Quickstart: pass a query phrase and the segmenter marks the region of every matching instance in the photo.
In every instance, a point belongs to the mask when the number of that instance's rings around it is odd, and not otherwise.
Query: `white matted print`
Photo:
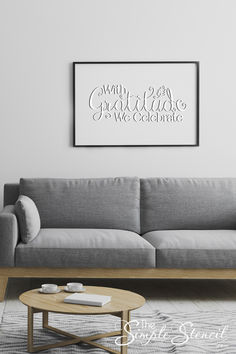
[[[199,146],[199,62],[75,62],[74,67],[74,146]]]

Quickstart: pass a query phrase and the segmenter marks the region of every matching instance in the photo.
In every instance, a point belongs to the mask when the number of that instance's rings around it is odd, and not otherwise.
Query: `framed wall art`
[[[74,95],[74,146],[166,146],[199,146],[199,61],[188,61],[176,62],[73,62]]]

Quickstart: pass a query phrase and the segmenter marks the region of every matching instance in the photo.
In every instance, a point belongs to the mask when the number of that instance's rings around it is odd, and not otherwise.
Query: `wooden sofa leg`
[[[4,301],[5,295],[6,290],[8,281],[8,277],[0,277],[0,302]]]

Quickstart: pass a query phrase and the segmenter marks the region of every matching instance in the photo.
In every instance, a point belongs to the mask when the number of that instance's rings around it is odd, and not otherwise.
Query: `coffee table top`
[[[70,294],[68,292],[62,291],[56,294],[45,294],[39,293],[39,289],[35,289],[22,293],[19,298],[22,303],[33,308],[46,311],[53,312],[69,314],[79,314],[83,315],[102,314],[108,314],[132,310],[136,309],[144,305],[146,299],[142,296],[133,292],[115,288],[102,287],[90,286],[85,286],[85,293],[92,294],[106,295],[111,296],[111,302],[106,304],[101,307],[83,305],[64,303],[64,298]],[[64,286],[60,286],[61,289],[64,289]]]

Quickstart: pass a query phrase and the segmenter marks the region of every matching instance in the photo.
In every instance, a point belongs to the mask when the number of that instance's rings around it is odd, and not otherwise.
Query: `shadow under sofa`
[[[82,278],[195,278],[236,279],[236,178],[153,178],[119,177],[115,178],[68,179],[22,178],[19,184],[4,184],[4,207],[0,215],[0,300],[3,301],[9,277]],[[37,236],[30,242],[26,244],[22,242],[14,205],[20,195],[25,195],[33,200],[39,212],[41,227]]]

